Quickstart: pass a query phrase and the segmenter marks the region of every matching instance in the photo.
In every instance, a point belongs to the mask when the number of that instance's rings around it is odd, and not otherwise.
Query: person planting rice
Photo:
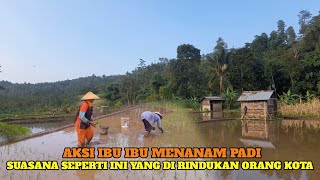
[[[158,122],[157,123],[157,125],[159,129],[160,129],[162,133],[164,132],[162,128],[161,122],[162,118],[162,115],[158,112],[144,111],[146,112],[142,112],[141,116],[141,120],[143,121],[146,132],[147,130],[150,134],[151,130],[155,130],[155,127],[153,127],[154,123]]]
[[[93,108],[92,104],[94,100],[99,99],[100,99],[98,96],[91,92],[89,92],[81,98],[82,102],[79,108],[74,124],[76,133],[77,133],[78,139],[78,147],[83,147],[89,144],[93,137],[94,133],[92,127],[93,126],[94,128],[96,124],[93,120]]]

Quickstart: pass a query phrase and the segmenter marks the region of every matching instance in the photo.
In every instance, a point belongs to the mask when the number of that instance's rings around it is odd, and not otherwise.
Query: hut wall
[[[268,102],[267,106],[268,110],[268,114],[270,117],[277,114],[277,100],[273,98],[271,99],[269,99]]]
[[[201,111],[210,111],[210,100],[206,99],[205,99],[200,103],[202,104],[201,109]]]
[[[212,105],[212,107],[211,111],[222,111],[222,102],[220,101],[211,101]]]
[[[221,111],[222,109],[222,101],[217,101],[206,99],[204,99],[201,103],[201,111]]]
[[[266,114],[266,105],[265,101],[251,101],[247,102],[242,102],[241,105],[241,110],[243,114],[244,107],[247,106],[247,113],[245,117],[247,119],[265,119],[267,117]]]

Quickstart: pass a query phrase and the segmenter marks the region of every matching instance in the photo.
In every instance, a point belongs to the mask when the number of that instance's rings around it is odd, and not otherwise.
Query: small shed
[[[201,111],[222,111],[223,107],[222,109],[222,103],[223,99],[221,97],[217,96],[211,96],[209,97],[203,97],[201,100]]]
[[[275,92],[272,90],[263,90],[261,91],[244,91],[241,95],[238,100],[239,101],[241,102],[241,109],[243,116],[244,119],[269,119],[273,116],[277,114],[277,100]],[[245,108],[246,107],[247,110],[246,113],[244,112]]]

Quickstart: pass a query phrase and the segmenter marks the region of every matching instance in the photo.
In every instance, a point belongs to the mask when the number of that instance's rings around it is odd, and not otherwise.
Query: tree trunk
[[[292,73],[289,73],[291,84],[291,88],[293,92],[293,80]]]
[[[220,93],[222,93],[223,89],[223,76],[220,76]]]
[[[127,101],[129,107],[130,104],[129,93],[127,91]]]
[[[293,47],[294,57],[296,61],[298,58],[299,50],[294,46]]]

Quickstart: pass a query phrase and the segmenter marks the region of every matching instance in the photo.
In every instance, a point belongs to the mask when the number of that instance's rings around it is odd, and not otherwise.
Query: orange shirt
[[[88,101],[84,101],[84,103],[83,101],[80,107],[80,112],[87,112],[88,108],[92,106],[92,103]],[[75,124],[75,126],[76,128],[80,128],[81,119],[80,118],[79,113],[76,121]]]

